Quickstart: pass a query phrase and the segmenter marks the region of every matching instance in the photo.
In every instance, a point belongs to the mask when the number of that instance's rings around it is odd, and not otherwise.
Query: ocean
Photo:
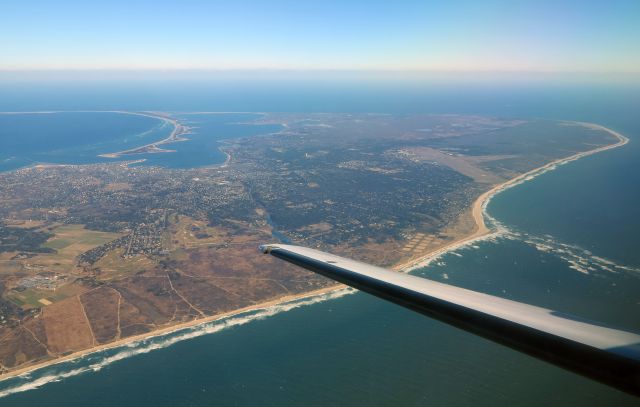
[[[279,131],[280,125],[267,125],[247,124],[261,116],[257,114],[188,114],[176,115],[182,124],[190,128],[190,133],[183,136],[186,140],[160,145],[167,153],[150,153],[123,155],[117,158],[106,158],[99,155],[120,152],[160,141],[168,137],[174,129],[173,125],[162,118],[122,112],[69,111],[10,114],[0,114],[0,171],[7,171],[39,164],[91,164],[138,160],[134,165],[151,165],[169,168],[195,168],[225,163],[226,155],[218,148],[228,139],[251,136]]]
[[[172,129],[164,121],[144,116],[107,112],[41,112],[32,114],[0,114],[0,172],[38,164],[84,164],[111,161],[98,155],[132,148],[168,137]]]
[[[438,406],[637,405],[636,398],[359,292],[349,291],[320,298],[301,300],[152,339],[43,369],[28,376],[0,382],[0,404],[6,406],[61,405],[123,406],[294,405],[433,405]],[[206,86],[149,85],[96,88],[89,99],[86,89],[54,85],[18,90],[12,85],[1,85],[0,110],[108,110],[117,109],[191,111],[328,111],[410,113],[414,112],[484,114],[502,117],[563,119],[596,122],[630,137],[627,146],[583,158],[498,194],[486,208],[499,233],[442,256],[414,273],[448,283],[586,317],[640,332],[640,239],[637,233],[640,226],[640,146],[640,93],[637,86],[560,84],[547,86],[520,84],[485,86],[377,84],[254,84],[232,85],[210,84]]]

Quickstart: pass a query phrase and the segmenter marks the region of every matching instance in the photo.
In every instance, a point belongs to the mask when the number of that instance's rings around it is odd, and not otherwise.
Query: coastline
[[[164,153],[175,152],[175,150],[169,150],[159,147],[160,145],[189,140],[182,135],[189,134],[189,128],[180,124],[177,120],[166,116],[158,115],[152,113],[138,112],[114,111],[116,113],[121,113],[149,117],[161,120],[167,124],[172,125],[173,129],[169,136],[164,139],[141,146],[126,150],[111,153],[99,154],[98,157],[109,158],[119,158],[126,155],[130,155],[148,153]]]
[[[596,153],[623,146],[628,143],[629,139],[619,133],[600,125],[591,123],[566,121],[565,123],[582,126],[606,132],[617,138],[617,142],[555,160],[535,169],[529,171],[495,186],[481,194],[474,202],[470,209],[475,226],[474,231],[470,234],[461,237],[439,248],[429,250],[421,256],[395,265],[391,269],[402,272],[408,272],[426,266],[435,258],[473,242],[483,239],[492,234],[493,230],[487,226],[485,221],[487,205],[494,196],[503,191],[525,182],[565,164]],[[0,382],[44,368],[77,359],[88,355],[169,334],[190,328],[225,319],[245,313],[266,309],[273,306],[306,299],[317,298],[347,288],[344,284],[337,284],[304,293],[290,295],[220,314],[193,320],[122,339],[113,342],[74,352],[68,355],[48,360],[12,370],[0,375]],[[228,153],[227,162],[232,158]],[[140,114],[138,113],[126,112],[130,114]]]
[[[293,294],[246,307],[211,316],[196,319],[162,328],[149,332],[117,340],[116,341],[77,351],[64,356],[16,369],[0,375],[0,382],[41,369],[77,359],[92,354],[165,335],[177,332],[186,329],[236,316],[245,313],[261,310],[274,306],[296,301],[318,297],[343,289],[348,287],[340,284],[330,286],[300,294]]]
[[[141,116],[157,119],[172,126],[173,130],[168,137],[137,147],[120,151],[98,154],[97,157],[112,159],[127,159],[127,156],[142,154],[171,153],[177,151],[175,150],[158,147],[162,145],[191,140],[184,135],[192,134],[191,127],[180,124],[179,120],[171,117],[170,113],[147,111],[103,110],[79,110],[59,111],[0,112],[0,115],[54,114],[61,113],[114,113]],[[146,162],[146,158],[138,159],[131,157],[129,161],[102,162],[78,164],[74,164],[39,162],[33,162],[22,167],[0,170],[0,173],[34,169],[32,168],[43,169],[55,167],[72,167],[84,165],[118,163],[125,166],[134,163]],[[226,157],[224,162],[205,165],[199,168],[207,169],[228,167],[232,159],[232,155],[221,147],[218,148]],[[183,115],[208,114],[240,114],[269,115],[265,112],[190,112]],[[274,133],[260,134],[256,136],[279,134],[288,126],[284,123],[280,123],[284,129]],[[235,124],[254,125],[260,125],[260,123],[248,122],[239,122]],[[220,140],[221,145],[230,141],[226,140]]]
[[[471,208],[471,212],[475,225],[475,231],[468,235],[455,240],[440,248],[431,251],[423,255],[392,267],[396,271],[408,272],[426,266],[435,258],[447,252],[484,238],[494,232],[486,225],[485,218],[485,211],[488,204],[495,195],[554,169],[558,166],[571,162],[590,155],[622,146],[628,143],[629,139],[621,134],[598,124],[582,122],[568,121],[564,121],[564,123],[583,126],[592,129],[604,131],[616,137],[618,142],[582,152],[577,153],[570,156],[552,161],[542,166],[526,172],[493,187],[489,190],[481,194],[474,202]]]
[[[138,116],[148,117],[160,120],[173,126],[173,130],[169,136],[161,140],[130,149],[111,153],[97,154],[98,157],[114,159],[129,155],[149,153],[166,153],[175,152],[175,150],[161,149],[158,145],[190,140],[182,135],[189,134],[190,128],[182,125],[177,120],[170,117],[152,112],[141,112],[117,110],[71,110],[69,111],[54,111],[10,112],[0,112],[0,115],[18,115],[41,114],[74,113],[114,113]],[[44,169],[52,167],[74,167],[88,164],[71,164],[59,163],[33,162],[22,167],[9,169],[1,172],[8,172],[25,170],[29,170],[35,168],[40,169]],[[140,159],[136,160],[132,158],[132,161],[121,162],[125,165],[135,162],[142,162],[147,159]],[[100,163],[91,163],[87,165],[99,164]]]

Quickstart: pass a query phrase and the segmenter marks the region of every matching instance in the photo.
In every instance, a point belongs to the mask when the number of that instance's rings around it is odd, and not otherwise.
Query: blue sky
[[[171,70],[178,69],[231,70],[358,70],[479,71],[612,72],[640,73],[640,0],[576,1],[506,1],[488,0],[466,1],[348,1],[188,1],[64,1],[1,0],[0,5],[0,70]]]

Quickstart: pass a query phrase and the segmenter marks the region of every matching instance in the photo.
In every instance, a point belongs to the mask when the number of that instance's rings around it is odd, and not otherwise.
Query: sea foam
[[[89,354],[74,359],[43,367],[27,373],[0,381],[0,398],[13,394],[39,388],[47,384],[56,382],[88,372],[96,372],[113,363],[135,356],[148,353],[154,350],[166,348],[179,342],[214,333],[230,328],[239,326],[298,308],[342,297],[357,292],[349,287],[324,294],[298,299],[251,311],[190,327],[128,343],[118,347]]]

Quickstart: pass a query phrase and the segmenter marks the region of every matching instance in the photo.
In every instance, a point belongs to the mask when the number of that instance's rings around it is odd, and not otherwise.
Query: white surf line
[[[571,155],[571,156],[555,160],[542,166],[529,171],[494,187],[477,198],[472,207],[472,214],[476,223],[477,231],[468,236],[434,251],[401,267],[399,271],[406,273],[425,267],[435,260],[448,253],[464,247],[472,245],[477,242],[497,237],[505,232],[505,228],[501,225],[487,213],[487,207],[493,197],[502,192],[556,169],[560,166],[594,154],[623,146],[629,142],[628,138],[613,130],[597,124],[582,122],[565,121],[563,122],[606,132],[612,135],[619,140],[615,143]],[[487,227],[487,221],[492,224]]]
[[[628,142],[628,138],[614,131],[602,126],[590,123],[569,122],[589,126],[609,132],[619,139],[618,143],[579,153],[566,158],[556,160],[536,169],[532,170],[495,187],[481,195],[474,203],[474,207],[480,202],[482,225],[486,230],[479,234],[480,231],[475,231],[472,235],[430,253],[422,258],[402,267],[401,272],[407,273],[426,266],[436,259],[452,251],[498,235],[501,230],[489,230],[484,223],[484,219],[492,219],[486,212],[486,206],[491,198],[501,192],[555,169],[561,165],[595,153],[622,146]],[[50,367],[76,360],[107,350],[123,347],[131,347],[154,338],[167,336],[183,330],[191,330],[243,314],[304,300],[308,300],[310,304],[332,300],[358,291],[339,285],[332,290],[318,294],[305,295],[267,307],[259,307],[249,310],[239,310],[228,315],[209,317],[201,321],[193,321],[187,326],[178,326],[164,330],[155,334],[143,334],[143,338],[138,339],[133,338],[116,343],[103,345],[98,349],[83,351],[78,355],[47,362],[43,365],[26,368],[24,373],[15,374],[7,373],[5,377],[0,377],[0,384],[8,380],[18,378],[30,379],[32,374]],[[4,394],[5,390],[0,390],[0,397],[29,389],[17,390],[10,393]],[[85,370],[73,374],[82,374]],[[271,315],[268,315],[258,319],[262,319]],[[295,306],[284,311],[298,307]],[[57,381],[62,379],[52,380]]]
[[[150,335],[140,339],[109,346],[68,359],[53,362],[33,369],[21,374],[0,379],[0,398],[13,394],[39,388],[46,384],[56,382],[88,372],[96,372],[111,364],[137,355],[149,353],[154,350],[166,348],[176,343],[202,336],[219,332],[225,329],[243,325],[253,321],[262,320],[272,316],[299,308],[343,297],[357,291],[348,287],[323,293],[300,297],[284,302],[249,310],[245,310],[216,319],[202,322],[186,327],[182,326],[170,331]],[[108,356],[79,368],[74,368],[49,374],[45,370],[58,367],[66,363],[81,363],[83,359],[88,359],[109,350],[118,350],[116,354]],[[2,389],[3,382],[20,381],[16,384]],[[42,376],[33,378],[39,373],[46,373]]]
[[[624,265],[603,257],[595,255],[589,250],[583,248],[577,245],[569,244],[558,241],[551,236],[536,236],[523,233],[514,232],[507,235],[506,238],[517,240],[534,247],[541,252],[554,254],[557,257],[569,264],[569,268],[585,274],[590,274],[600,272],[618,273],[625,272],[633,275],[640,276],[640,268]]]

